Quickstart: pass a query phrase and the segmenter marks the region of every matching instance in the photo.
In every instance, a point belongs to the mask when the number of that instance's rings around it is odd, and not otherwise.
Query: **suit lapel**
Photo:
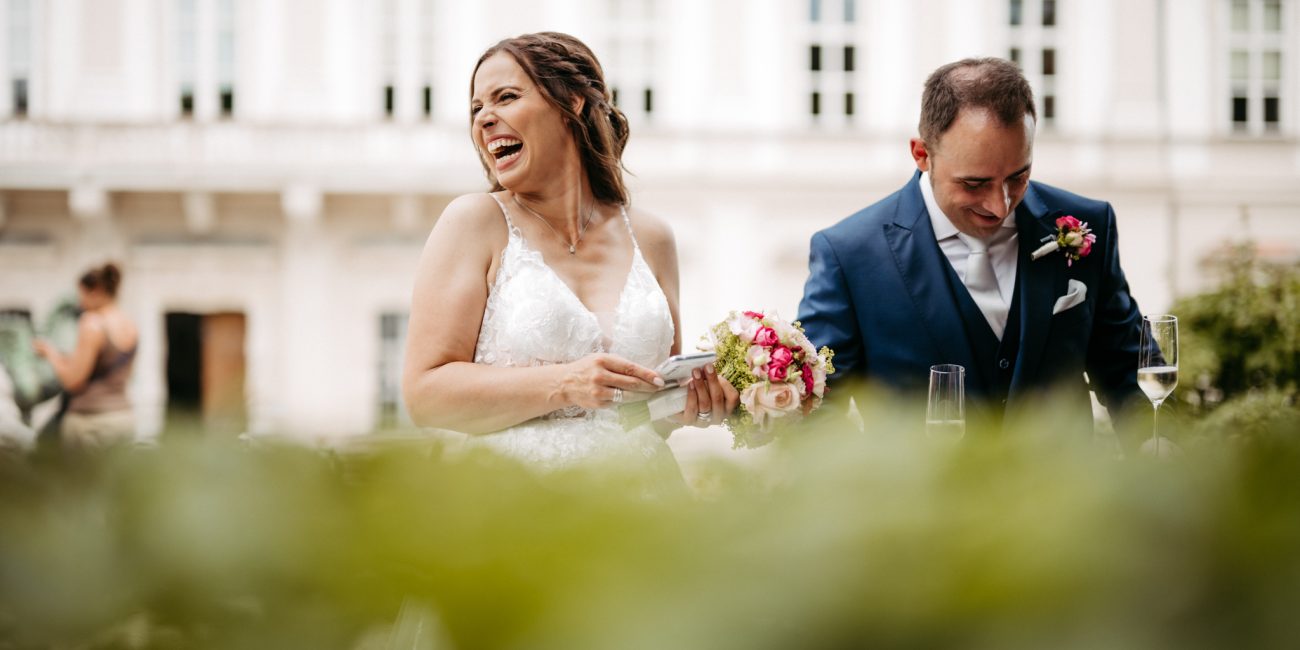
[[[1056,254],[1033,262],[1031,253],[1044,243],[1044,237],[1054,237],[1056,233],[1055,221],[1060,211],[1051,211],[1042,203],[1032,183],[1016,213],[1017,227],[1019,234],[1018,272],[1021,295],[1020,313],[1021,323],[1020,349],[1009,389],[1014,393],[1032,383],[1038,375],[1043,358],[1056,297],[1063,293],[1068,279],[1062,271],[1066,267]]]
[[[978,377],[971,346],[961,320],[960,310],[954,301],[945,278],[945,267],[948,263],[941,253],[919,187],[920,176],[918,172],[904,190],[893,222],[885,225],[884,233],[892,252],[903,282],[917,311],[918,325],[926,330],[936,353],[933,363],[955,363],[967,368],[967,382]]]

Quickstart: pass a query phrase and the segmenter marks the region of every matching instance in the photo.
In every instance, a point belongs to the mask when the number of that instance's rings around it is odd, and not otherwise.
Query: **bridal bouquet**
[[[762,446],[771,441],[777,429],[795,422],[818,407],[826,389],[826,377],[833,373],[833,351],[826,347],[816,350],[798,322],[788,322],[773,314],[745,311],[730,313],[727,319],[713,326],[700,348],[715,351],[716,357],[715,369],[740,393],[740,408],[726,423],[733,434],[735,448]]]

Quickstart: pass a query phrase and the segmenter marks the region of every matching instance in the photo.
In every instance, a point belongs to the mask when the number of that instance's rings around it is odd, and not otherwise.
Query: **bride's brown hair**
[[[628,194],[623,179],[622,155],[630,133],[626,116],[613,104],[601,66],[590,48],[573,36],[556,32],[541,32],[505,39],[486,50],[476,64],[471,79],[471,97],[473,93],[473,79],[483,62],[500,51],[510,54],[539,89],[546,101],[564,117],[576,142],[594,197],[603,203],[628,204]],[[488,158],[480,151],[480,159],[494,192],[504,189],[494,175]],[[580,108],[575,111],[576,99],[581,99]]]

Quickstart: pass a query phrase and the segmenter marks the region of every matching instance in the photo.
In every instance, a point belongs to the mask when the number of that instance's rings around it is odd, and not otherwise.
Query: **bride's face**
[[[527,185],[543,182],[541,178],[559,169],[555,158],[566,146],[573,147],[572,138],[560,113],[545,98],[511,54],[499,52],[484,61],[475,74],[471,101],[472,135],[477,148],[502,186],[516,191]]]

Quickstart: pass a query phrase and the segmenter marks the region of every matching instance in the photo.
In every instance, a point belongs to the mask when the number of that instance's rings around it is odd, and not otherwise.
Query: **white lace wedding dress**
[[[536,366],[574,361],[590,353],[610,352],[652,369],[669,356],[675,334],[667,300],[635,241],[625,208],[621,213],[633,245],[633,259],[614,314],[596,314],[589,310],[545,262],[540,252],[532,249],[512,221],[508,208],[496,195],[492,195],[500,207],[510,232],[484,313],[474,358],[476,363],[507,367]],[[476,436],[474,441],[543,469],[563,469],[591,461],[621,461],[637,468],[637,473],[682,481],[674,456],[662,438],[648,425],[625,432],[614,408],[587,410],[572,406],[494,433]]]

